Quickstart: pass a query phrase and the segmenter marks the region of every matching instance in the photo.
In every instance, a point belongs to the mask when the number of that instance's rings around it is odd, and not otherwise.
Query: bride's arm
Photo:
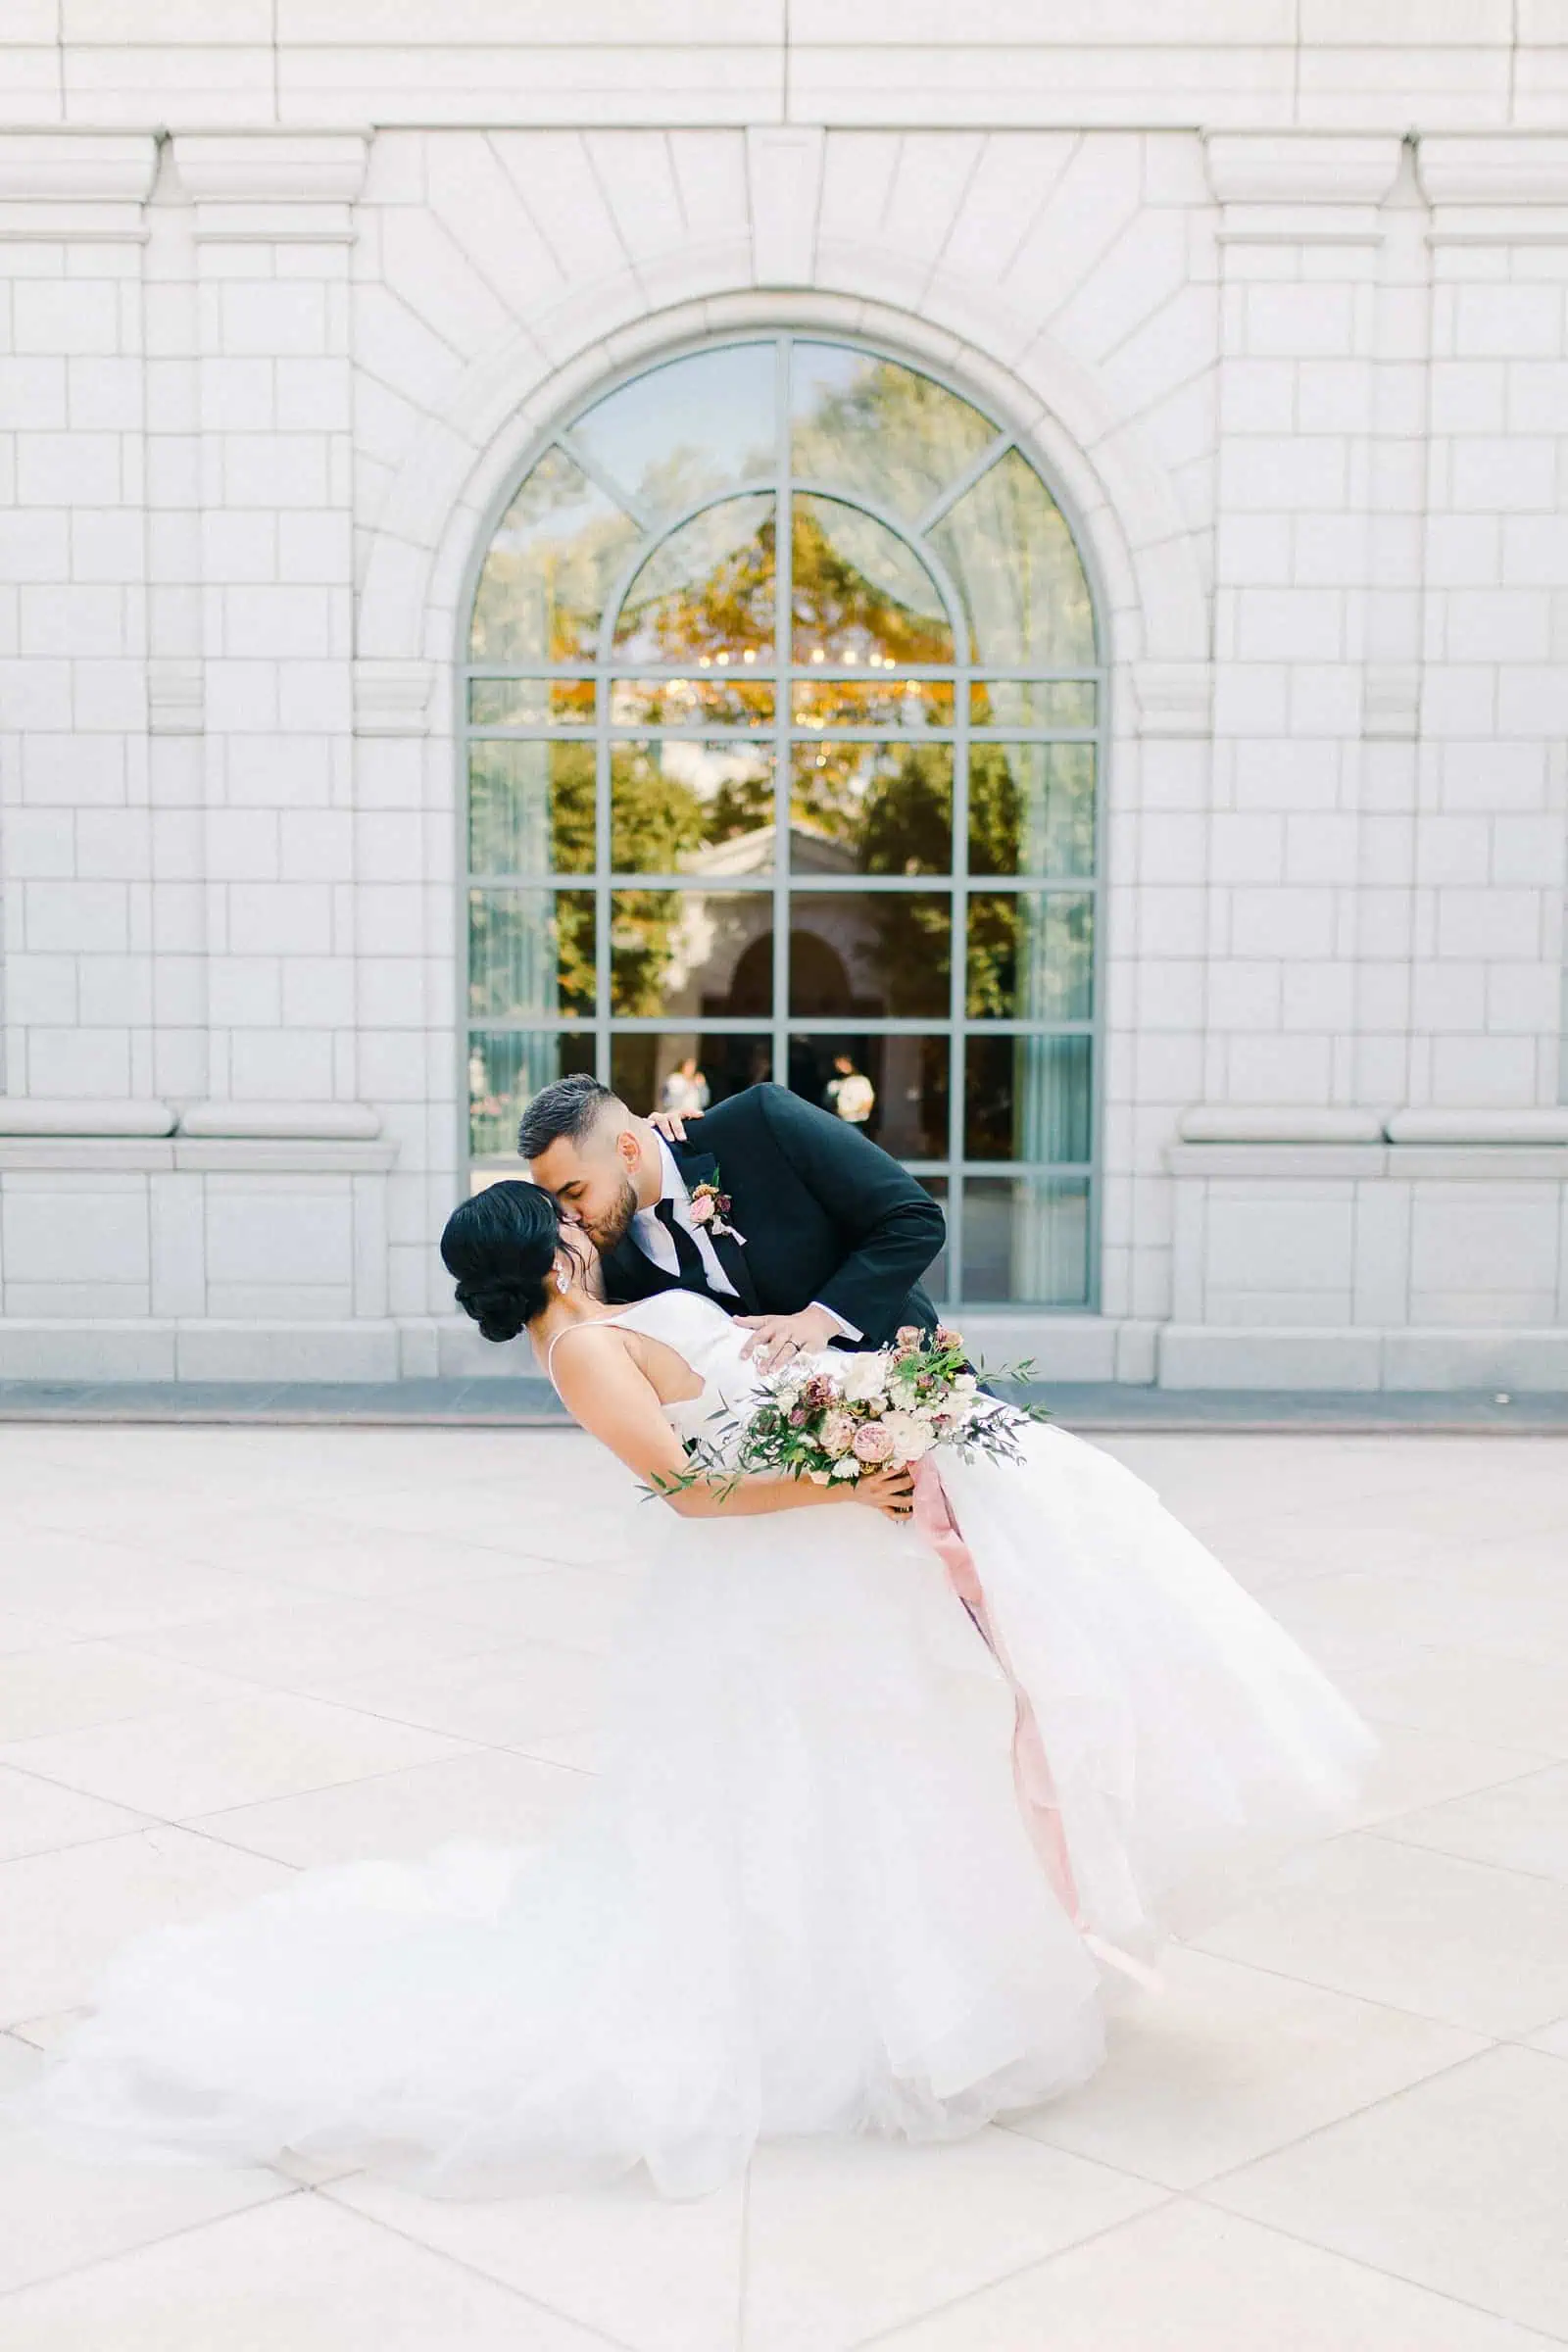
[[[687,1478],[689,1466],[684,1447],[666,1420],[654,1388],[626,1348],[606,1336],[602,1344],[585,1333],[572,1346],[557,1350],[559,1394],[574,1419],[652,1488]],[[750,1475],[737,1479],[701,1477],[663,1497],[679,1515],[695,1518],[738,1517],[856,1501],[906,1520],[912,1482],[908,1471],[882,1473],[826,1487],[785,1476]]]

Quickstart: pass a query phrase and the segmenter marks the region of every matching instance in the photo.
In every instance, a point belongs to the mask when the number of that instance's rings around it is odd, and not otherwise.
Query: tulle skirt
[[[983,1582],[988,1620],[1010,1682],[925,1542],[859,1507],[698,1523],[642,1505],[635,1532],[652,1553],[642,1600],[619,1654],[605,1768],[564,1835],[543,1848],[449,1844],[420,1863],[366,1862],[318,1870],[235,1911],[155,1932],[126,1947],[28,2109],[84,2153],[259,2160],[285,2150],[380,2164],[435,2193],[481,2194],[608,2179],[642,2164],[665,2194],[702,2194],[734,2175],[760,2136],[851,2132],[952,2137],[1085,2080],[1101,2060],[1107,1989],[1240,1864],[1342,1818],[1371,1746],[1362,1725],[1293,1643],[1126,1470],[1057,1429],[1031,1429],[1025,1464],[943,1461],[943,1485]],[[1020,1685],[1048,1754],[1070,1878],[1045,1868],[1014,1789],[1013,1741]]]

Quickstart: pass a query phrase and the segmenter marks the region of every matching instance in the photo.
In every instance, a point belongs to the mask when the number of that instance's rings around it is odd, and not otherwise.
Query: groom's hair
[[[548,1084],[529,1102],[518,1125],[518,1155],[531,1162],[564,1137],[578,1143],[592,1130],[610,1107],[625,1118],[627,1108],[616,1094],[588,1073],[567,1075]]]

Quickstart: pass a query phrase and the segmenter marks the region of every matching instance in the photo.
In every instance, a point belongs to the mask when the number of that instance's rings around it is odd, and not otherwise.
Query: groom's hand
[[[684,1114],[657,1109],[649,1114],[649,1122],[667,1142],[684,1142],[686,1138],[686,1122],[698,1120],[704,1115],[701,1111],[693,1110]]]
[[[743,1358],[755,1357],[760,1369],[765,1373],[783,1367],[799,1352],[817,1352],[825,1348],[832,1338],[839,1335],[844,1327],[819,1306],[812,1305],[796,1313],[733,1318],[755,1334],[743,1350]]]

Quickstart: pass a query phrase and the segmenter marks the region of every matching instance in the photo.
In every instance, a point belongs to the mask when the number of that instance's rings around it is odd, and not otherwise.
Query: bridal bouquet
[[[838,1355],[809,1369],[791,1367],[764,1380],[764,1396],[745,1413],[723,1419],[712,1442],[695,1442],[689,1478],[718,1472],[734,1478],[760,1472],[788,1475],[824,1485],[852,1481],[882,1469],[913,1466],[936,1447],[950,1446],[967,1459],[980,1452],[1010,1460],[1021,1459],[1018,1433],[1027,1423],[1050,1418],[1043,1407],[1017,1407],[982,1392],[959,1333],[943,1325],[933,1335],[908,1325],[900,1330],[891,1348]],[[1033,1365],[1023,1363],[990,1372],[990,1378],[1027,1380]]]

